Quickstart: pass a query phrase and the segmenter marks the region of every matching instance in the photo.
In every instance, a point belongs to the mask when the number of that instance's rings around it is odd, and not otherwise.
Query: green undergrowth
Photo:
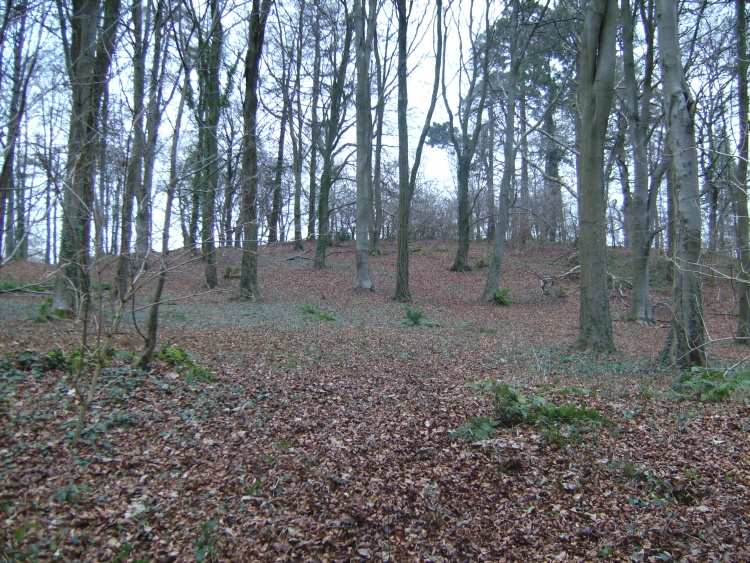
[[[215,380],[214,376],[206,369],[195,362],[188,352],[179,346],[171,345],[167,345],[157,354],[156,359],[164,362],[170,366],[188,382],[192,384],[210,383]]]
[[[733,397],[742,396],[746,398],[750,395],[750,370],[737,372],[703,368],[695,368],[681,375],[674,383],[671,388],[673,396],[678,399],[692,399],[702,402],[709,402],[713,403],[726,401]]]
[[[428,319],[423,310],[417,307],[406,306],[404,309],[404,317],[401,322],[406,326],[415,327],[421,326],[430,327],[436,327],[440,325]]]
[[[599,427],[610,424],[608,420],[595,409],[569,403],[557,404],[539,396],[525,396],[506,383],[496,380],[485,380],[472,385],[492,398],[493,417],[480,416],[472,418],[453,432],[454,436],[473,441],[486,439],[492,436],[497,428],[507,428],[524,425],[536,427],[548,443],[561,446],[568,443],[580,441],[584,435]]]
[[[510,292],[509,288],[499,288],[494,292],[493,296],[493,300],[496,305],[503,306],[509,306],[512,304],[512,300],[510,296]]]
[[[336,320],[335,316],[331,313],[318,308],[314,305],[310,304],[303,304],[301,308],[302,312],[309,318],[321,322],[333,322]]]

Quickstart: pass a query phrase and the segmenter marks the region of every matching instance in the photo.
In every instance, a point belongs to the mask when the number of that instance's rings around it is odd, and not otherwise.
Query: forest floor
[[[566,297],[542,296],[535,273],[561,273],[570,269],[571,248],[551,245],[509,249],[502,280],[514,303],[506,307],[477,304],[487,270],[448,272],[455,247],[453,243],[421,242],[411,245],[411,309],[393,301],[395,248],[385,242],[383,255],[370,259],[376,291],[353,290],[354,249],[351,243],[331,248],[326,271],[313,271],[311,244],[301,253],[284,244],[262,252],[260,263],[261,300],[253,304],[234,300],[238,280],[222,278],[220,291],[205,292],[202,263],[176,251],[161,317],[160,345],[172,346],[144,372],[129,365],[141,342],[133,322],[143,331],[145,289],[129,313],[110,365],[102,371],[81,442],[71,445],[78,406],[68,370],[83,328],[77,321],[46,320],[41,294],[0,293],[0,560],[174,561],[333,560],[431,561],[520,560],[750,561],[750,409],[746,381],[697,372],[679,386],[679,374],[655,361],[667,334],[669,291],[654,292],[658,322],[650,326],[625,321],[629,292],[613,291],[612,303],[617,353],[602,357],[577,352],[578,282],[565,280]],[[705,280],[705,317],[712,342],[708,349],[713,366],[741,365],[750,352],[731,343],[733,294],[727,283]],[[5,287],[44,280],[45,266],[19,262],[0,271]],[[238,249],[219,249],[219,274],[240,264]],[[113,268],[104,259],[97,287],[106,288]],[[479,266],[487,246],[473,245],[471,262]],[[193,369],[180,348],[205,370]],[[519,400],[500,381],[526,396]],[[59,345],[66,357],[48,352]],[[104,290],[100,310],[109,308]]]

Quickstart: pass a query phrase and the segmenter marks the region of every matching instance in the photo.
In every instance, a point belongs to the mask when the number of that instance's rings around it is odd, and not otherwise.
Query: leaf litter
[[[572,281],[565,300],[541,297],[533,273],[551,267],[568,249],[553,245],[511,250],[503,282],[514,300],[507,309],[476,304],[484,272],[451,273],[451,244],[422,242],[412,257],[412,289],[417,305],[432,322],[429,326],[406,326],[403,307],[391,301],[395,252],[389,244],[372,262],[376,292],[353,291],[353,247],[347,245],[329,257],[331,268],[316,273],[287,245],[265,250],[261,272],[262,298],[258,305],[229,301],[226,293],[204,294],[173,308],[178,318],[165,314],[161,341],[181,346],[214,377],[189,381],[166,362],[156,361],[147,372],[133,371],[125,357],[117,359],[101,381],[82,445],[72,450],[69,439],[77,405],[61,371],[2,376],[0,452],[1,557],[11,560],[431,560],[585,560],[613,558],[640,561],[750,560],[750,408],[744,396],[720,403],[706,403],[669,394],[676,374],[657,369],[654,359],[667,330],[663,322],[651,327],[615,321],[617,356],[597,359],[569,351],[577,333],[577,293]],[[533,424],[496,429],[492,438],[471,442],[452,434],[471,417],[492,417],[492,403],[473,383],[499,379],[529,396],[598,411],[613,424],[556,442]],[[42,324],[9,316],[0,329],[0,352],[48,351],[54,343],[69,351],[79,337],[80,326],[68,320]],[[176,271],[166,288],[174,296],[200,293],[202,280],[194,267]],[[714,338],[732,335],[732,319],[708,307],[707,320]],[[0,297],[0,312],[37,303],[31,296],[9,295]],[[743,349],[723,344],[715,350],[716,361],[742,358]],[[137,336],[131,330],[116,339],[120,349],[138,350]],[[218,264],[236,265],[240,255],[227,248]],[[612,310],[624,314],[628,303],[615,294]],[[303,311],[322,311],[334,319],[327,322]],[[477,244],[472,258],[482,257],[486,247]],[[223,280],[229,293],[237,281]]]

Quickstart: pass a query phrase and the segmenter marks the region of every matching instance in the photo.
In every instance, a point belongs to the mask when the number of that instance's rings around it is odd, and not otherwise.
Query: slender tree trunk
[[[346,76],[352,42],[354,22],[351,13],[347,13],[345,22],[346,28],[342,47],[340,52],[341,56],[330,90],[330,104],[329,113],[325,129],[325,141],[322,153],[323,159],[323,168],[320,183],[320,194],[318,206],[318,236],[314,260],[314,268],[319,269],[325,268],[326,262],[326,250],[330,243],[330,235],[329,231],[330,221],[329,199],[334,180],[334,176],[338,176],[338,170],[334,171],[334,155],[339,136],[342,112],[346,111],[344,96],[346,83]]]
[[[705,331],[703,320],[701,289],[696,269],[700,259],[701,245],[701,216],[697,169],[697,156],[694,131],[694,105],[684,76],[678,39],[677,12],[677,0],[657,0],[657,19],[659,52],[662,66],[664,106],[669,140],[668,145],[676,195],[674,272],[673,295],[673,317],[670,337],[671,343],[664,351],[671,351],[673,360],[681,366],[705,365]]]
[[[652,87],[651,83],[654,65],[654,40],[653,1],[648,2],[648,16],[643,18],[643,24],[646,31],[646,51],[644,59],[644,77],[639,108],[638,90],[635,70],[632,11],[629,0],[622,0],[623,26],[623,46],[625,94],[627,113],[630,124],[629,133],[630,143],[633,151],[634,187],[627,216],[629,241],[632,252],[633,289],[630,313],[631,318],[638,321],[649,323],[653,322],[653,315],[649,295],[649,258],[651,247],[652,214],[649,208],[649,156],[648,151]]]
[[[748,156],[748,63],[746,21],[746,0],[736,0],[736,36],[737,46],[736,65],[738,93],[738,107],[739,137],[735,184],[732,191],[735,199],[736,217],[736,236],[738,248],[740,280],[738,284],[739,303],[738,322],[736,335],[739,342],[750,345],[750,235],[748,227],[748,203],[747,190]]]
[[[356,0],[355,9],[356,35],[356,118],[357,160],[356,181],[357,185],[356,194],[357,215],[356,222],[356,287],[369,290],[374,289],[369,269],[370,233],[372,178],[372,130],[369,78],[369,67],[374,31],[377,6],[375,0],[369,0],[369,14],[365,6],[365,0]]]
[[[617,6],[607,0],[590,0],[585,13],[584,26],[579,42],[578,65],[577,120],[576,134],[579,153],[577,160],[578,199],[580,231],[579,238],[579,253],[581,260],[580,332],[578,341],[579,347],[599,352],[608,352],[614,349],[607,274],[606,225],[606,197],[603,188],[603,153],[606,130],[614,89],[615,43],[618,15]]]
[[[174,196],[178,181],[178,168],[177,157],[182,120],[189,78],[186,76],[181,92],[172,140],[170,155],[170,163],[169,180],[167,188],[164,220],[162,235],[162,243],[159,274],[153,300],[149,308],[146,334],[143,351],[138,362],[139,367],[145,368],[150,362],[156,347],[158,328],[158,317],[163,291],[167,276],[168,269],[169,239],[171,218]]]
[[[311,126],[310,169],[308,203],[308,240],[315,240],[316,225],[317,179],[317,163],[320,140],[320,128],[318,118],[318,106],[320,91],[321,57],[321,38],[320,21],[321,15],[320,0],[313,0],[315,15],[313,22],[313,38],[314,56],[311,101]]]
[[[242,207],[241,211],[243,240],[242,245],[243,252],[240,279],[240,299],[258,299],[257,260],[258,236],[257,213],[258,172],[257,151],[257,118],[258,100],[257,91],[261,57],[267,20],[273,0],[253,0],[250,18],[250,31],[245,63],[245,97],[243,109],[244,129],[244,146],[242,176]]]
[[[487,231],[486,235],[488,241],[494,241],[496,233],[496,201],[494,176],[495,158],[495,117],[493,104],[488,104],[488,119],[485,130],[486,136],[484,145],[485,151],[484,163],[487,188],[487,209],[488,207]]]
[[[280,130],[273,188],[271,212],[268,217],[269,230],[268,243],[274,243],[278,242],[280,238],[279,233],[282,203],[282,186],[284,162],[284,156],[286,129],[288,115],[291,110],[288,96],[282,96],[282,110],[280,122]],[[289,74],[287,68],[286,54],[282,74],[283,88],[287,88],[286,84],[289,78]]]
[[[134,43],[133,68],[133,109],[132,142],[127,166],[122,213],[122,229],[116,281],[116,286],[120,299],[126,299],[132,275],[131,241],[134,204],[134,197],[139,209],[144,205],[143,196],[143,153],[145,144],[144,121],[145,79],[145,67],[146,47],[144,39],[142,0],[133,0],[131,7]],[[136,239],[144,235],[136,225]],[[137,252],[138,257],[144,256]],[[140,260],[136,269],[140,267]]]
[[[89,279],[88,266],[91,210],[93,202],[93,180],[98,142],[98,128],[99,114],[103,92],[107,85],[107,77],[117,34],[120,0],[106,0],[102,3],[92,0],[74,0],[71,21],[66,21],[63,8],[59,9],[62,27],[71,27],[71,42],[64,42],[72,95],[61,239],[60,246],[60,263],[53,302],[54,309],[70,314],[80,305],[82,312],[86,310],[89,291]],[[102,10],[101,30],[98,26]]]
[[[441,72],[441,65],[443,61],[443,27],[442,0],[435,0],[436,18],[435,28],[436,46],[433,86],[431,100],[415,153],[415,160],[409,173],[408,127],[407,118],[408,107],[407,54],[408,18],[406,0],[397,0],[398,24],[398,58],[397,71],[398,89],[399,193],[396,285],[394,298],[401,302],[411,301],[409,282],[409,251],[408,247],[411,204],[421,159],[422,152],[436,104],[439,91]]]

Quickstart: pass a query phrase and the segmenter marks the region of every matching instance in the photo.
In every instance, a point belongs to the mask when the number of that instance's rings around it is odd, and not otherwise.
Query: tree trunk
[[[340,134],[342,112],[346,111],[344,95],[345,93],[347,69],[350,57],[354,23],[351,13],[347,12],[345,16],[345,33],[343,43],[341,47],[341,58],[338,64],[330,90],[330,102],[329,113],[325,129],[325,141],[322,153],[323,161],[323,168],[320,183],[320,190],[318,206],[318,237],[315,250],[314,265],[315,269],[323,269],[326,265],[326,250],[330,243],[330,218],[329,199],[335,176],[338,176],[338,170],[334,171],[334,157]]]
[[[633,17],[629,0],[622,0],[624,77],[626,108],[630,124],[629,133],[630,142],[633,152],[634,186],[627,217],[629,241],[632,252],[632,262],[633,288],[630,315],[633,320],[649,323],[653,322],[653,314],[649,296],[649,258],[651,247],[652,215],[649,204],[649,156],[648,152],[652,87],[652,77],[654,66],[654,52],[653,3],[649,1],[649,17],[643,17],[643,25],[646,32],[646,51],[644,59],[644,76],[639,108],[637,80],[636,81],[633,41]]]
[[[614,348],[610,311],[607,272],[606,226],[606,197],[603,188],[603,151],[608,118],[614,90],[615,42],[618,14],[617,6],[606,0],[590,0],[586,8],[584,25],[579,42],[578,65],[577,122],[576,134],[579,153],[577,160],[578,203],[580,228],[579,241],[579,253],[581,260],[580,319],[579,347],[597,352],[611,352]]]
[[[207,285],[211,290],[218,285],[214,232],[215,220],[215,204],[219,178],[218,155],[218,125],[220,117],[221,94],[220,87],[220,72],[223,38],[222,16],[219,0],[210,0],[211,18],[211,27],[208,41],[201,56],[205,63],[204,69],[198,74],[203,74],[203,84],[201,89],[205,110],[205,121],[202,125],[203,141],[202,145],[203,165],[202,175],[205,192],[202,199],[203,206],[202,210],[201,249],[205,264],[205,276]]]
[[[280,130],[273,188],[272,195],[272,203],[271,212],[268,217],[269,228],[268,243],[275,243],[279,241],[279,230],[281,214],[282,200],[282,183],[283,177],[285,138],[287,121],[290,110],[288,96],[282,96],[282,110],[280,122]],[[282,72],[282,80],[285,84],[288,80],[288,72],[285,67]]]
[[[738,341],[750,346],[750,235],[748,227],[748,207],[747,186],[748,164],[748,71],[746,17],[746,0],[736,0],[736,38],[737,44],[736,65],[738,92],[738,113],[739,131],[738,156],[735,181],[732,191],[735,199],[736,219],[736,235],[739,261],[738,268],[740,273],[738,285],[739,303],[738,322],[736,334]]]
[[[372,128],[369,78],[370,60],[374,33],[376,10],[376,0],[369,0],[369,8],[366,9],[365,0],[355,0],[356,44],[356,136],[357,147],[356,190],[356,270],[355,287],[372,291],[373,285],[369,269],[370,233],[372,178]]]
[[[102,94],[107,85],[107,77],[117,34],[120,0],[106,0],[102,3],[94,0],[74,0],[70,21],[65,20],[64,10],[60,9],[62,28],[71,28],[71,41],[64,40],[72,97],[70,119],[60,253],[60,268],[57,273],[53,309],[69,314],[76,310],[78,304],[84,312],[88,301],[89,285],[88,265],[91,211],[93,202],[93,180],[98,142],[98,125]],[[102,21],[99,29],[100,16]]]
[[[158,328],[158,318],[162,295],[168,272],[169,239],[171,218],[174,196],[178,181],[178,169],[177,156],[182,119],[189,77],[186,76],[181,92],[173,134],[170,155],[169,183],[167,185],[165,211],[162,235],[162,243],[159,275],[157,279],[157,285],[149,311],[146,334],[143,351],[138,362],[138,367],[145,368],[151,360],[156,347]]]
[[[700,283],[696,272],[701,250],[701,214],[698,185],[697,160],[694,131],[694,105],[684,76],[678,40],[677,13],[677,0],[657,0],[657,19],[659,52],[662,66],[664,106],[666,121],[669,134],[669,147],[676,195],[675,224],[674,280],[673,285],[673,316],[670,338],[671,344],[665,351],[671,351],[674,362],[683,367],[705,364],[705,334]]]
[[[321,57],[321,38],[320,21],[321,15],[320,0],[312,0],[315,11],[315,16],[313,20],[313,36],[314,56],[311,101],[311,124],[310,167],[308,202],[308,240],[315,240],[316,225],[317,179],[317,162],[320,140],[320,128],[318,119],[318,106],[320,91]]]
[[[257,92],[260,64],[266,24],[272,0],[253,0],[250,18],[250,30],[245,62],[245,98],[243,108],[244,134],[244,145],[242,175],[242,207],[241,211],[243,240],[242,245],[243,251],[240,278],[240,299],[258,299],[257,262],[258,235],[257,214],[258,169],[257,154],[257,119],[258,99]]]
[[[411,301],[409,282],[409,251],[408,247],[411,204],[424,145],[436,104],[440,82],[440,73],[443,56],[442,0],[435,0],[436,17],[435,30],[437,43],[436,48],[433,87],[430,105],[427,112],[415,153],[415,160],[409,173],[408,128],[407,120],[408,104],[407,65],[407,50],[408,18],[406,0],[397,0],[398,24],[398,54],[397,75],[398,85],[399,197],[397,243],[396,284],[394,299],[401,302]]]

